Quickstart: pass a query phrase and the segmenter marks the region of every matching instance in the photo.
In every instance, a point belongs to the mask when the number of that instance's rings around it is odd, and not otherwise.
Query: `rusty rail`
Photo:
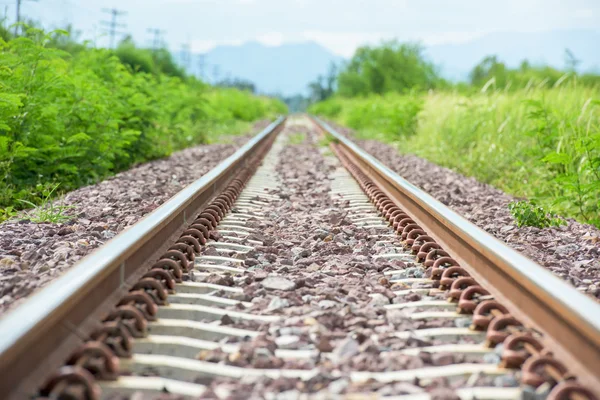
[[[576,374],[578,380],[600,396],[600,305],[555,276],[536,263],[517,252],[462,217],[423,191],[402,178],[323,121],[313,116],[318,127],[332,135],[336,143],[336,151],[355,165],[386,195],[438,244],[447,251],[452,258],[507,308],[509,312],[526,325],[543,333],[544,347],[552,349],[555,357],[568,367],[570,372]]]
[[[117,302],[172,245],[204,206],[230,182],[231,178],[245,169],[249,160],[265,154],[286,119],[282,117],[275,121],[215,168],[191,184],[149,215],[96,251],[79,262],[64,275],[31,297],[22,305],[0,320],[0,392],[4,398],[28,398],[57,369],[74,350],[82,345],[92,332],[99,327],[100,322]]]

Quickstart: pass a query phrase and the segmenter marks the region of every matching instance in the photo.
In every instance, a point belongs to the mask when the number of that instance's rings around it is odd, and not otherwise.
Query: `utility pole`
[[[20,12],[22,0],[16,0],[16,23],[14,35],[17,36],[19,27],[18,25],[21,20],[21,14]],[[29,0],[32,1],[39,1],[37,0]]]
[[[214,83],[215,85],[219,83],[220,70],[220,66],[218,65],[214,65],[213,68],[213,75]]]
[[[154,28],[148,28],[147,31],[152,34],[153,34],[152,47],[153,51],[155,51],[155,52],[161,48],[162,41],[161,38],[162,34],[166,32],[165,31],[160,29]]]
[[[124,32],[117,31],[117,28],[124,28],[127,26],[124,24],[117,23],[117,18],[122,15],[126,15],[126,12],[119,10],[115,8],[109,9],[102,9],[103,12],[111,14],[111,21],[101,21],[101,24],[108,26],[108,31],[110,38],[110,48],[114,48],[114,43],[116,34],[124,34]]]
[[[180,60],[182,65],[183,65],[186,70],[186,72],[189,71],[190,67],[190,50],[191,46],[188,41],[188,43],[186,43],[182,44],[181,49],[181,57],[180,55],[181,60]]]
[[[204,74],[206,63],[206,57],[204,54],[200,54],[198,57],[198,63],[199,77],[202,79],[204,79]]]

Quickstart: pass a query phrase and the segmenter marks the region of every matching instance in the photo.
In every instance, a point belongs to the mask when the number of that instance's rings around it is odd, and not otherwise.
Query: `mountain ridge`
[[[425,52],[429,59],[441,68],[442,76],[452,80],[466,80],[471,69],[487,55],[497,55],[499,59],[511,67],[516,67],[523,59],[527,59],[533,64],[547,64],[557,68],[564,68],[565,49],[568,48],[581,62],[579,66],[580,71],[600,70],[600,53],[598,49],[600,41],[600,30],[580,30],[558,30],[526,33],[510,32],[500,32],[490,33],[463,43],[426,46]],[[232,78],[242,78],[254,82],[259,92],[271,94],[281,94],[285,96],[308,93],[307,85],[319,76],[326,74],[331,63],[337,64],[347,60],[314,41],[284,43],[278,46],[268,46],[256,41],[249,41],[240,45],[225,45],[216,47],[205,54],[207,62],[225,72]]]
[[[600,31],[583,30],[559,30],[527,33],[511,32],[496,32],[487,34],[464,43],[427,46],[426,53],[433,62],[441,68],[445,77],[455,80],[467,80],[468,72],[487,55],[497,55],[500,61],[504,62],[511,67],[517,67],[525,58],[533,65],[545,64],[557,68],[565,68],[565,49],[569,49],[581,62],[578,70],[585,72],[600,68],[600,44]]]
[[[287,96],[299,93],[306,94],[308,84],[316,79],[320,75],[326,73],[331,63],[337,64],[344,60],[324,47],[315,42],[288,43],[278,46],[267,46],[252,40],[241,45],[218,46],[205,54],[206,60],[210,65],[218,65],[220,69],[229,73],[232,77],[246,79],[254,82],[261,93],[279,93]]]

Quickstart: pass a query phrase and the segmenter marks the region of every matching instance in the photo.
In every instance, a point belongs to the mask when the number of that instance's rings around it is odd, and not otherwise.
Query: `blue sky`
[[[147,31],[148,27],[166,30],[164,39],[171,50],[178,51],[183,43],[190,43],[193,51],[203,52],[220,44],[236,44],[254,40],[268,45],[313,40],[342,56],[350,56],[357,46],[392,38],[403,40],[419,40],[426,44],[443,44],[464,42],[491,32],[531,32],[564,29],[600,29],[600,0],[507,0],[497,1],[475,0],[229,0],[38,0],[23,0],[22,13],[26,16],[43,22],[46,27],[60,27],[71,22],[82,34],[82,38],[95,39],[100,47],[109,44],[98,21],[109,18],[100,10],[115,7],[128,13],[119,20],[127,25],[126,31],[132,34],[137,43],[149,46],[152,37]],[[15,0],[0,0],[0,13],[7,12],[9,23],[14,20]]]

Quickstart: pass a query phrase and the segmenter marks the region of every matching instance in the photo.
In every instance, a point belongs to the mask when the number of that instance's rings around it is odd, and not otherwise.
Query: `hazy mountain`
[[[429,46],[426,51],[432,61],[439,65],[444,76],[450,79],[458,80],[467,79],[469,71],[487,55],[495,54],[510,66],[515,67],[525,58],[534,64],[548,64],[560,68],[565,67],[565,49],[568,48],[580,62],[579,71],[588,71],[592,69],[600,69],[600,31],[582,30],[570,30],[533,33],[492,33],[462,44]],[[250,42],[237,46],[219,46],[206,54],[206,61],[210,66],[208,73],[211,80],[213,79],[213,66],[218,64],[221,80],[228,75],[232,78],[244,78],[253,81],[260,92],[288,95],[307,92],[307,85],[319,75],[327,72],[331,62],[339,63],[345,60],[318,44],[313,42],[283,44],[275,47],[265,46],[257,42]]]
[[[271,93],[280,93],[284,95],[290,95],[306,92],[308,84],[316,79],[318,75],[327,73],[330,63],[338,63],[343,59],[315,42],[291,43],[273,47],[263,45],[257,42],[250,42],[237,46],[218,46],[206,54],[206,64],[219,66],[221,79],[229,75],[233,78],[241,78],[248,79],[254,82],[260,92]],[[210,79],[213,79],[213,67],[208,70]]]
[[[527,59],[533,64],[547,64],[559,68],[565,68],[565,48],[569,49],[581,63],[578,68],[579,71],[588,71],[593,69],[600,68],[600,31],[582,30],[571,30],[567,31],[554,31],[534,33],[492,33],[462,44],[429,46],[427,52],[431,59],[440,66],[444,75],[451,79],[466,79],[470,70],[487,55],[495,54],[503,61],[512,67],[518,66],[523,59]]]

